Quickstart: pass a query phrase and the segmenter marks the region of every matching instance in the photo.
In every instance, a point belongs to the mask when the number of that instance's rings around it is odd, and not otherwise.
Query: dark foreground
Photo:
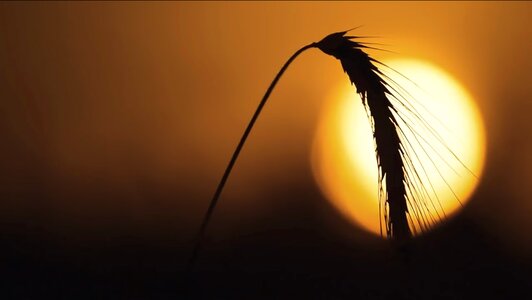
[[[419,239],[403,252],[391,248],[389,244],[376,241],[366,244],[342,241],[326,234],[309,230],[281,230],[210,243],[208,249],[202,253],[194,274],[186,278],[182,272],[189,245],[174,245],[170,242],[154,241],[147,243],[125,238],[117,246],[81,247],[67,252],[59,243],[52,244],[36,237],[2,236],[2,299],[260,299],[458,299],[486,297],[498,299],[515,298],[528,299],[532,293],[532,270],[529,262],[509,255],[498,247],[497,241],[484,235],[480,229],[467,221],[459,221],[426,237]]]

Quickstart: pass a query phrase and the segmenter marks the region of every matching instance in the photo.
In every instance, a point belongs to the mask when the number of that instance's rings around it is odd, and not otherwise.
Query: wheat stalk
[[[406,216],[408,211],[406,200],[406,191],[404,170],[405,166],[403,159],[401,140],[397,131],[398,122],[392,112],[394,108],[388,97],[390,93],[388,85],[381,76],[381,72],[373,62],[377,62],[364,52],[361,48],[371,48],[361,43],[352,40],[357,37],[345,35],[347,31],[331,34],[318,43],[317,47],[325,53],[331,55],[340,60],[344,70],[348,75],[369,114],[372,123],[374,140],[376,145],[376,152],[379,169],[379,183],[382,190],[382,183],[384,179],[386,184],[385,197],[385,219],[387,236],[403,241],[410,237],[411,233]]]
[[[288,67],[295,59],[299,55],[306,50],[315,47],[315,43],[312,43],[303,47],[295,52],[286,62],[282,67],[273,80],[267,90],[257,108],[246,128],[230,160],[218,185],[205,215],[203,219],[193,251],[187,265],[187,270],[191,271],[194,265],[204,240],[205,232],[226,182],[239,155],[253,127],[276,84]]]
[[[438,134],[418,112],[406,98],[401,95],[401,88],[375,65],[387,66],[369,56],[363,49],[376,49],[363,42],[357,42],[357,36],[345,36],[349,30],[331,34],[319,41],[305,46],[295,52],[282,67],[268,88],[243,134],[219,183],[202,222],[195,245],[187,265],[187,272],[191,272],[203,244],[207,227],[231,171],[261,111],[278,81],[295,58],[308,49],[315,48],[338,59],[361,98],[372,126],[379,172],[379,211],[379,219],[383,216],[387,237],[402,244],[410,239],[412,235],[410,224],[414,230],[414,222],[409,212],[409,205],[413,212],[414,217],[422,231],[436,222],[427,207],[425,198],[429,198],[434,207],[428,188],[423,185],[420,177],[424,176],[431,182],[424,169],[418,171],[413,164],[414,159],[419,159],[413,146],[416,142],[426,152],[425,148],[422,144],[424,138],[409,123],[408,112],[440,142],[446,147],[445,143]],[[414,133],[415,141],[408,140],[405,134],[406,130]],[[469,171],[452,151],[446,149]],[[394,106],[391,100],[400,107]],[[433,188],[433,195],[437,196]]]

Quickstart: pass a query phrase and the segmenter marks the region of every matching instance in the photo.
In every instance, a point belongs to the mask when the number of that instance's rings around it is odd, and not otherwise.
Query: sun
[[[412,188],[412,196],[417,200],[409,202],[409,221],[415,234],[425,231],[451,216],[467,202],[477,185],[484,166],[486,142],[485,130],[480,113],[472,97],[458,81],[440,68],[430,63],[414,59],[401,59],[384,62],[393,69],[383,69],[394,89],[404,96],[392,101],[403,121],[399,126],[404,135],[403,146],[409,150],[413,168],[406,170],[408,176],[418,182]],[[313,171],[318,184],[329,201],[348,219],[370,232],[380,234],[383,220],[379,217],[378,184],[378,170],[371,127],[360,98],[346,79],[331,94],[323,111],[313,145],[312,161]]]

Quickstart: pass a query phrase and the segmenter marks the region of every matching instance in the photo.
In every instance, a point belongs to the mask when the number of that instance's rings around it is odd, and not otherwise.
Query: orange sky
[[[355,34],[379,36],[376,40],[395,53],[372,52],[377,59],[401,55],[429,60],[450,72],[471,92],[484,115],[488,134],[488,159],[486,173],[468,212],[486,222],[490,231],[515,231],[518,242],[531,237],[521,229],[532,226],[528,217],[532,212],[529,189],[532,146],[528,113],[531,109],[531,30],[532,4],[528,2],[443,2],[439,3],[355,2],[264,2],[100,3],[2,3],[0,7],[0,75],[2,180],[0,217],[9,220],[28,219],[48,224],[53,231],[83,230],[96,233],[108,227],[154,233],[157,228],[177,227],[188,237],[195,229],[231,153],[257,103],[280,66],[296,49],[329,33],[363,25]],[[302,205],[306,189],[318,193],[309,171],[310,144],[323,100],[337,81],[346,79],[338,62],[313,49],[299,57],[280,81],[243,152],[221,202],[218,223],[237,228],[261,218],[266,219],[281,207]],[[283,192],[299,195],[297,200],[278,197]]]

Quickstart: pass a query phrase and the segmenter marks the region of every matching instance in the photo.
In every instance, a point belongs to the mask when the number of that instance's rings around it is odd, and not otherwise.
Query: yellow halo
[[[421,228],[428,228],[456,212],[470,197],[478,183],[478,178],[482,172],[484,164],[486,141],[484,125],[477,107],[469,94],[452,76],[430,63],[413,59],[402,59],[384,62],[398,72],[382,70],[402,88],[401,93],[405,99],[398,98],[404,103],[409,102],[413,107],[405,108],[396,100],[392,102],[409,125],[402,124],[401,128],[405,135],[404,146],[413,150],[409,153],[414,161],[411,169],[407,169],[408,176],[420,179],[418,184],[412,187],[412,194],[417,200],[410,199],[409,214],[412,229],[419,234]],[[362,103],[353,86],[346,79],[329,97],[314,140],[312,159],[313,173],[323,193],[341,213],[356,224],[371,232],[379,234],[382,222],[379,216],[378,185],[378,171],[371,128]],[[418,120],[415,115],[422,117],[426,122]],[[409,131],[418,132],[417,137]]]

